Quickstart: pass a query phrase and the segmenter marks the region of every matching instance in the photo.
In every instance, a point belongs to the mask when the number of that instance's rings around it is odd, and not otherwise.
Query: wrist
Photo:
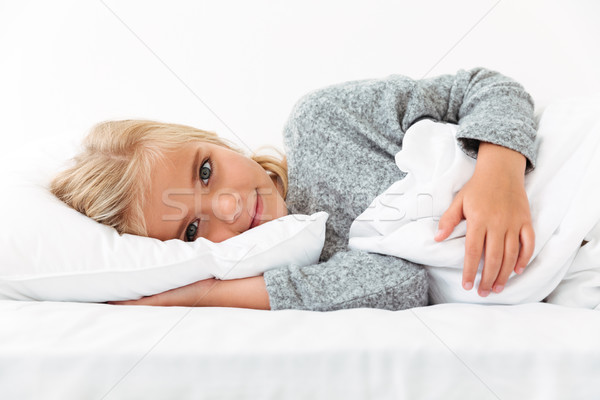
[[[480,142],[476,165],[475,173],[493,174],[497,176],[508,176],[512,179],[519,178],[524,179],[525,170],[527,161],[525,156],[514,150],[502,146],[487,142]]]
[[[268,294],[266,290],[266,285],[262,276],[255,276],[255,277],[227,280],[220,280],[212,279],[199,282],[199,292],[197,306],[228,307],[232,307],[262,309],[269,310],[270,306]]]

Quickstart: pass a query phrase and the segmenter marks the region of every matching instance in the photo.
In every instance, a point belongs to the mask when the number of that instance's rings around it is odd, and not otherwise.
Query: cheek
[[[287,215],[288,214],[286,205],[283,199],[275,189],[275,193],[267,197],[268,199],[268,211],[263,217],[267,220],[273,220]]]
[[[237,235],[237,234],[229,230],[225,229],[221,229],[217,228],[218,229],[213,229],[209,234],[204,237],[214,243],[219,243],[231,238]]]
[[[288,215],[288,211],[285,202],[281,196],[277,196],[278,200],[277,207],[277,218],[282,217]]]
[[[228,163],[225,171],[227,175],[227,179],[232,186],[253,188],[258,186],[262,186],[264,187],[268,180],[268,176],[262,167],[250,159],[244,158],[238,158]]]

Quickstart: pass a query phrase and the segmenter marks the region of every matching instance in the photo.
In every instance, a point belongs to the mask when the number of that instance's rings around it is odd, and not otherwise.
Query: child
[[[401,148],[403,135],[410,125],[424,117],[458,124],[459,144],[468,155],[478,158],[475,172],[441,219],[436,240],[444,240],[464,217],[468,222],[463,279],[464,290],[471,290],[482,253],[485,247],[485,266],[478,292],[482,297],[501,290],[512,271],[522,271],[533,252],[534,234],[523,182],[526,169],[532,169],[535,161],[534,140],[536,128],[531,97],[514,81],[494,72],[480,68],[420,81],[401,76],[343,83],[310,93],[297,103],[283,132],[288,162],[271,158],[249,158],[214,135],[189,127],[145,121],[119,121],[100,124],[86,140],[86,150],[77,159],[77,164],[55,179],[51,189],[59,198],[81,212],[120,231],[166,239],[192,240],[200,236],[219,242],[288,212],[303,214],[326,211],[330,214],[325,244],[319,264],[302,267],[292,265],[266,272],[263,276],[227,281],[207,280],[124,304],[223,306],[275,309],[335,310],[344,308],[371,307],[398,310],[427,304],[427,282],[424,269],[400,258],[347,249],[350,223],[370,204],[371,200],[401,176],[392,159]]]

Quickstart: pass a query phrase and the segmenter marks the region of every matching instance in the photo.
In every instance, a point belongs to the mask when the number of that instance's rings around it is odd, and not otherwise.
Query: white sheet
[[[523,275],[512,274],[503,292],[480,298],[476,290],[466,291],[461,288],[466,228],[464,220],[446,241],[438,243],[433,240],[440,217],[450,204],[455,194],[472,175],[475,162],[461,151],[454,138],[457,126],[437,124],[431,121],[420,121],[407,131],[402,150],[396,156],[397,167],[409,173],[406,178],[397,182],[375,199],[368,209],[356,219],[351,228],[349,247],[397,256],[428,266],[431,299],[434,303],[451,302],[465,302],[495,304],[516,304],[541,300],[550,295],[548,301],[568,305],[592,308],[600,306],[600,226],[593,229],[600,219],[600,149],[600,95],[562,101],[550,105],[542,116],[538,132],[540,143],[536,169],[525,177],[525,186],[529,198],[536,238],[534,254]],[[483,258],[475,285],[479,284]],[[579,251],[584,238],[590,242]]]
[[[3,399],[168,399],[384,399],[572,399],[600,399],[600,345],[600,313],[541,303],[516,306],[494,306],[447,304],[397,312],[361,309],[322,313],[295,311],[271,312],[221,308],[170,308],[73,303],[0,301],[0,391]]]

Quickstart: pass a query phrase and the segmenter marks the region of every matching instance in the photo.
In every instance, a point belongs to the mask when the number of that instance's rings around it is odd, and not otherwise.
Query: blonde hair
[[[163,157],[164,153],[196,141],[215,144],[248,156],[233,144],[214,133],[184,125],[145,120],[122,120],[102,122],[94,126],[83,142],[83,150],[73,158],[73,165],[56,175],[50,185],[50,191],[61,200],[76,210],[97,221],[115,228],[119,232],[147,236],[147,230],[143,210],[150,185],[153,166]],[[269,155],[251,154],[250,158],[256,162],[270,175],[275,177],[283,188],[283,196],[285,200],[288,185],[286,156],[276,150],[281,158]]]

